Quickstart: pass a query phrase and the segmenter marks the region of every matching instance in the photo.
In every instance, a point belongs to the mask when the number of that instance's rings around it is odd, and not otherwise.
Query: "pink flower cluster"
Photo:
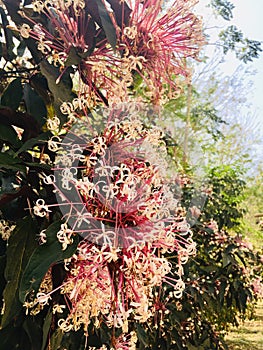
[[[79,118],[74,132],[68,134],[62,143],[57,136],[58,154],[55,167],[55,177],[45,179],[49,184],[53,183],[66,223],[61,225],[61,230],[57,233],[57,237],[64,251],[72,242],[72,235],[77,234],[83,237],[74,256],[64,264],[68,275],[59,289],[64,298],[68,316],[59,319],[59,327],[64,331],[78,330],[82,326],[86,333],[92,319],[98,328],[103,321],[110,327],[122,328],[124,334],[128,333],[130,319],[143,323],[160,311],[154,291],[165,282],[175,287],[173,296],[180,298],[184,290],[183,273],[183,264],[187,262],[189,256],[195,254],[195,244],[192,239],[192,233],[186,220],[185,213],[171,191],[165,158],[166,152],[163,142],[163,132],[157,127],[145,127],[138,117],[139,111],[132,115],[128,115],[127,106],[107,111],[107,121],[101,131],[94,129],[87,140],[84,130],[91,130],[93,121],[91,116],[87,115],[83,124],[81,114],[86,114],[84,106],[81,113],[67,103],[69,114]],[[43,200],[38,200],[34,212],[42,216],[49,213],[52,206],[46,205]],[[177,259],[177,269],[172,269],[169,259],[165,257],[165,253],[172,253]],[[61,110],[66,111],[65,104]]]
[[[120,2],[119,6],[121,15],[114,13],[110,7],[104,4],[106,10],[112,23],[109,30],[115,31],[116,40],[115,49],[110,45],[105,37],[101,36],[101,29],[97,28],[94,19],[90,14],[98,13],[97,4],[89,4],[84,1],[37,0],[32,3],[34,11],[45,15],[51,25],[47,26],[35,21],[34,17],[28,17],[25,13],[21,12],[30,24],[24,23],[19,30],[24,38],[33,37],[38,43],[38,48],[51,63],[60,67],[62,72],[72,65],[78,68],[85,92],[89,95],[93,95],[95,103],[119,99],[125,100],[131,92],[130,86],[134,86],[136,74],[142,79],[144,86],[144,93],[154,104],[163,99],[167,92],[171,98],[177,96],[180,85],[177,81],[177,75],[188,76],[190,72],[186,63],[186,58],[191,57],[196,59],[199,52],[204,43],[201,20],[191,11],[196,1],[179,0],[170,5],[167,11],[163,11],[163,0],[132,1]],[[89,14],[90,6],[94,8]]]

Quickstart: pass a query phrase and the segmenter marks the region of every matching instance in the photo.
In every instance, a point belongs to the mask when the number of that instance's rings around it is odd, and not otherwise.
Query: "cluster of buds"
[[[30,315],[36,315],[41,311],[44,309],[45,305],[49,304],[49,302],[51,299],[50,293],[51,293],[53,289],[52,276],[51,269],[49,269],[43,279],[40,286],[38,291],[35,297],[31,295],[30,295],[28,299],[24,304],[25,309],[26,307],[26,314],[30,313]]]
[[[176,1],[169,6],[169,10],[165,13],[162,12],[163,0],[154,0],[138,1],[128,0],[129,7],[132,9],[129,23],[121,33],[120,42],[120,48],[123,50],[125,59],[134,63],[133,69],[142,76],[147,86],[150,87],[149,92],[152,102],[160,97],[165,93],[164,84],[168,85],[170,93],[168,98],[174,98],[179,92],[179,87],[175,77],[179,75],[185,76],[189,76],[191,72],[186,65],[186,58],[191,57],[195,59],[204,43],[204,39],[201,20],[192,12],[192,8],[198,2],[194,0],[187,1],[183,0]]]
[[[0,220],[0,234],[2,239],[6,241],[8,241],[9,238],[13,231],[15,227],[15,225],[11,225],[10,223],[5,220]]]

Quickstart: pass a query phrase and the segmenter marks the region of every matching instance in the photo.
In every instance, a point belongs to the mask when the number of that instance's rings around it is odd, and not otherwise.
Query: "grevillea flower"
[[[98,26],[99,19],[95,20],[90,14],[89,7],[93,4],[82,0],[74,1],[48,0],[44,1],[34,1],[33,6],[34,10],[45,15],[49,22],[48,26],[35,22],[34,17],[30,18],[24,15],[32,26],[23,23],[19,31],[24,38],[33,37],[38,43],[38,49],[55,65],[59,66],[63,72],[68,66],[74,66],[78,69],[82,82],[81,88],[95,103],[99,101],[107,104],[112,100],[126,100],[128,95],[132,93],[130,87],[134,85],[137,75],[144,81],[144,97],[150,99],[152,103],[157,103],[161,100],[165,100],[165,96],[169,91],[169,97],[176,97],[180,89],[176,79],[178,75],[189,76],[189,71],[186,64],[186,57],[196,58],[204,41],[202,33],[201,21],[193,14],[192,9],[196,2],[181,0],[174,2],[165,13],[162,0],[130,0],[119,4],[119,11],[113,11],[108,3],[102,1],[112,23],[109,30],[116,31],[117,40],[115,51],[111,46],[102,32],[103,28]]]
[[[94,37],[88,37],[88,32],[94,35],[96,33],[95,29],[95,25],[90,16],[86,16],[84,9],[85,7],[85,2],[81,0],[73,1],[50,0],[46,1],[37,1],[33,2],[33,11],[44,14],[49,21],[49,26],[45,27],[43,24],[35,22],[34,17],[30,18],[22,12],[21,14],[32,24],[32,28],[27,24],[22,24],[20,31],[21,35],[26,38],[31,37],[37,40],[38,44],[38,49],[56,65],[65,65],[68,59],[70,60],[77,59],[77,55],[86,54],[92,48]]]
[[[136,70],[146,81],[154,98],[158,98],[163,91],[163,84],[168,84],[170,90],[178,91],[175,80],[175,76],[180,75],[190,75],[186,65],[186,58],[191,57],[196,58],[204,42],[201,20],[192,12],[192,8],[198,1],[193,1],[179,0],[170,5],[167,12],[163,11],[162,6],[164,2],[161,0],[147,0],[143,1],[137,0],[131,0],[127,2],[132,10],[130,17],[129,25],[122,28],[119,39],[122,52],[124,58],[135,63]]]
[[[162,130],[156,127],[145,127],[138,117],[143,111],[137,106],[136,113],[134,107],[120,106],[106,112],[104,126],[97,128],[99,117],[94,113],[88,116],[84,106],[80,109],[81,102],[67,103],[62,105],[62,111],[79,119],[63,141],[58,137],[58,154],[55,166],[55,177],[45,179],[48,184],[53,183],[65,222],[56,236],[62,244],[62,249],[66,249],[71,242],[71,236],[77,233],[83,238],[72,258],[65,262],[66,278],[59,289],[68,311],[59,318],[58,325],[65,332],[78,330],[82,327],[87,334],[91,322],[98,328],[103,321],[111,328],[121,328],[124,335],[129,333],[129,320],[144,324],[151,318],[155,319],[161,310],[156,298],[156,288],[161,287],[164,282],[174,287],[174,296],[180,298],[184,289],[183,274],[183,265],[195,251],[195,245],[192,239],[192,233],[169,183]],[[177,259],[177,270],[172,270],[170,261],[164,256],[167,252],[172,253]],[[124,345],[115,348],[127,350],[130,337],[116,340]],[[37,204],[41,205],[39,212],[42,216],[44,205],[46,214],[52,208],[40,200]],[[44,295],[40,295],[38,300],[47,302],[52,295],[52,291]],[[81,116],[85,115],[85,123],[81,123]],[[59,315],[62,309],[57,307]]]
[[[86,8],[85,1],[81,0],[68,1],[56,0],[48,0],[44,1],[33,1],[33,11],[45,16],[43,22],[36,22],[35,17],[29,17],[22,11],[19,13],[29,22],[22,25],[20,29],[20,33],[22,37],[27,38],[31,37],[38,43],[37,47],[48,60],[52,64],[60,68],[61,72],[58,81],[69,66],[73,66],[77,68],[85,85],[85,90],[94,105],[94,101],[105,102],[106,98],[100,90],[107,91],[112,85],[112,75],[117,75],[116,58],[113,51],[104,36],[101,36],[101,29],[96,27],[97,25],[89,13]],[[48,25],[45,24],[48,19]]]

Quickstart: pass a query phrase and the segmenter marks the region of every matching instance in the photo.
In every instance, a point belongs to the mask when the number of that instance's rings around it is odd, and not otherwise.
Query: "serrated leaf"
[[[25,102],[27,113],[33,116],[33,118],[37,121],[40,126],[42,126],[45,124],[47,116],[47,110],[45,104],[43,100],[37,93],[29,84],[25,84],[24,86],[23,93],[23,97]]]
[[[5,311],[2,319],[1,326],[4,327],[8,325],[21,309],[23,305],[19,302],[18,293],[18,289],[21,276],[24,268],[27,263],[32,252],[36,246],[36,240],[35,240],[37,229],[35,222],[29,215],[19,223],[9,239],[7,250],[7,261],[5,271],[5,278],[7,282],[3,295],[5,303]]]
[[[21,78],[17,78],[12,81],[4,91],[1,98],[1,105],[4,106],[10,107],[11,109],[16,110],[19,106],[22,99],[23,94],[23,90],[21,80]]]
[[[106,8],[105,4],[103,0],[97,0],[97,2],[99,14],[102,24],[104,30],[107,38],[110,44],[114,50],[116,49],[117,39],[116,30],[114,26],[110,16]]]
[[[77,248],[78,242],[78,237],[75,237],[74,242],[68,246],[66,250],[62,251],[62,247],[57,238],[57,233],[60,229],[61,225],[60,221],[51,224],[46,231],[47,241],[45,244],[38,247],[36,249],[33,253],[26,267],[21,280],[19,294],[20,302],[24,302],[27,294],[32,291],[38,291],[39,287],[44,276],[50,266],[54,264],[62,261],[72,256]]]

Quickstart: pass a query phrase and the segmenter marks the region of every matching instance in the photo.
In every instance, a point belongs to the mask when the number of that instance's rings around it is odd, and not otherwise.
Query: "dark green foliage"
[[[4,106],[10,107],[12,109],[16,110],[19,106],[22,99],[23,92],[22,87],[21,78],[17,78],[11,82],[3,93],[1,97],[1,105]]]
[[[17,226],[10,239],[6,252],[7,259],[5,271],[5,279],[7,282],[3,295],[5,302],[5,312],[2,318],[1,326],[3,327],[7,326],[22,309],[22,305],[19,301],[18,296],[19,285],[21,278],[21,276],[28,262],[30,256],[37,245],[36,238],[37,226],[33,219],[29,216],[17,224]]]
[[[35,249],[30,258],[27,264],[24,268],[19,290],[19,297],[22,303],[26,300],[26,295],[33,291],[38,291],[40,285],[43,278],[50,266],[56,263],[61,262],[65,259],[71,257],[74,253],[76,249],[78,242],[78,238],[75,236],[74,243],[69,246],[66,250],[62,251],[60,242],[59,244],[56,234],[59,231],[61,224],[60,220],[51,224],[46,230],[47,241],[45,245],[39,246]]]
[[[25,85],[24,83],[23,94],[23,99],[25,103],[26,112],[31,115],[35,118],[37,123],[41,126],[43,126],[45,122],[45,118],[47,117],[47,109],[43,100],[38,94],[30,85],[30,84],[26,83]]]
[[[240,220],[243,216],[245,212],[245,208],[242,208],[241,203],[244,198],[244,192],[246,184],[242,177],[242,173],[239,169],[228,166],[220,166],[222,167],[212,168],[208,174],[207,185],[211,187],[212,191],[204,212],[203,217],[207,222],[211,217],[217,222],[219,229],[229,229],[236,227],[240,224]]]
[[[193,129],[197,129],[206,131],[208,134],[212,136],[215,141],[224,136],[220,130],[220,126],[223,124],[227,124],[226,123],[223,119],[219,117],[216,110],[208,103],[204,103],[206,104],[201,104],[193,108],[191,112],[191,120]]]
[[[226,229],[237,224],[236,220],[242,217],[243,211],[237,208],[231,209],[232,201],[238,201],[244,189],[244,181],[239,178],[238,171],[230,168],[216,169],[211,170],[210,178],[215,187],[207,201],[201,220],[192,227],[194,240],[197,244],[197,255],[186,263],[184,269],[184,278],[186,286],[182,299],[169,298],[169,293],[173,293],[173,289],[169,284],[158,291],[159,299],[159,309],[164,312],[157,312],[155,320],[158,327],[153,324],[144,325],[149,342],[146,349],[171,349],[175,350],[190,349],[204,349],[211,350],[228,349],[223,338],[223,332],[227,331],[231,325],[237,326],[240,319],[248,317],[253,307],[253,303],[256,299],[253,289],[252,281],[254,276],[260,274],[261,269],[260,257],[247,242],[242,240],[241,236],[230,234]],[[229,221],[220,221],[224,230],[220,230],[210,222],[215,210],[219,210],[222,204]],[[192,191],[191,182],[184,187],[184,201],[187,207]],[[172,256],[169,262],[177,264]],[[164,311],[169,309],[169,314],[165,317]],[[228,195],[227,199],[223,198],[226,191]],[[141,349],[144,346],[141,339]],[[224,216],[218,215],[218,219]],[[165,337],[160,336],[165,333]]]
[[[0,7],[0,16],[4,34],[4,41],[3,43],[1,39],[1,56],[8,61],[10,61],[15,58],[15,55],[13,51],[14,47],[13,37],[13,33],[11,29],[9,28],[8,27],[9,22],[6,13],[2,7]]]
[[[108,12],[105,6],[105,4],[102,0],[98,0],[97,3],[99,14],[101,20],[102,26],[105,32],[107,38],[109,42],[113,49],[117,48],[116,47],[117,39],[116,31]]]
[[[230,25],[219,34],[219,38],[223,47],[224,54],[230,51],[234,52],[237,58],[242,62],[247,63],[258,57],[262,51],[261,42],[256,40],[245,38],[243,32],[234,25]],[[227,0],[211,0],[210,6],[214,9],[217,14],[227,21],[233,20],[233,10],[235,7],[233,3]]]
[[[221,32],[219,36],[220,40],[222,41],[224,54],[225,54],[229,51],[235,51],[236,57],[245,63],[248,63],[249,61],[253,61],[254,58],[258,58],[262,50],[261,46],[261,42],[254,40],[249,39],[244,37],[242,32],[235,26],[231,25]]]
[[[211,1],[211,5],[215,10],[216,12],[226,20],[228,21],[232,19],[233,18],[233,14],[232,11],[235,7],[232,3],[226,0],[213,0]]]

